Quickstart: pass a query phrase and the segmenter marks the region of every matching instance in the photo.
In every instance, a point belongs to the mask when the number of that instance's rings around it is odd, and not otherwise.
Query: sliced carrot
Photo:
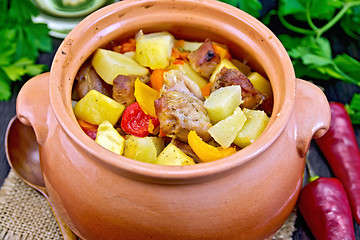
[[[224,48],[217,44],[213,43],[213,47],[216,54],[217,53],[220,57],[222,59],[226,58],[227,59],[231,59],[231,56],[227,49]]]
[[[150,76],[150,83],[152,87],[153,88],[158,91],[160,90],[163,85],[164,81],[164,76],[163,78],[164,72],[167,70],[163,69],[155,69]]]
[[[93,131],[97,131],[98,126],[96,125],[91,124],[85,121],[77,119],[78,122],[81,128],[86,129]]]
[[[157,136],[162,137],[166,137],[166,135],[160,128],[159,133],[159,135]]]
[[[177,40],[175,43],[175,48],[180,49],[178,48],[183,48],[185,43],[185,40]]]
[[[188,57],[189,52],[182,52],[178,50],[180,49],[174,48],[173,47],[172,52],[170,60],[175,60],[179,59],[183,60],[187,60],[187,55]]]
[[[131,51],[135,51],[136,49],[136,40],[132,38],[128,40],[128,42],[123,43],[121,46],[121,53],[129,52]]]
[[[204,97],[208,97],[210,95],[210,91],[212,83],[210,82],[208,83],[203,87],[202,86],[201,91]]]

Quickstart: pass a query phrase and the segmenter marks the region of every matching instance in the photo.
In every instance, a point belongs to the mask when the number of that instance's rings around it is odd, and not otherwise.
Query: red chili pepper
[[[312,182],[309,183],[301,190],[298,202],[298,207],[312,233],[317,240],[355,240],[355,236],[351,211],[345,191],[340,181],[335,178],[327,178],[321,177]]]
[[[331,121],[330,128],[324,136],[316,140],[316,142],[320,148],[330,165],[335,177],[339,179],[343,185],[348,197],[353,216],[356,222],[360,224],[360,151],[356,139],[353,127],[349,116],[345,109],[343,104],[331,102],[330,104],[331,114]]]
[[[121,127],[126,133],[139,137],[145,137],[149,135],[149,123],[151,120],[151,124],[153,124],[153,128],[157,128],[160,124],[158,119],[144,113],[137,102],[135,102],[127,107],[124,111],[122,117],[121,123]]]

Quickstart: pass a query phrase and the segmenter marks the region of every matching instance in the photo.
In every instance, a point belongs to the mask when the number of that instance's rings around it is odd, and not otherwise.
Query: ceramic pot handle
[[[49,84],[50,74],[51,73],[47,72],[34,77],[27,81],[21,89],[18,95],[17,100],[16,106],[17,116],[22,123],[26,125],[31,126],[34,130],[36,136],[37,142],[41,145],[43,144],[47,137],[48,130],[47,121],[49,114],[52,114],[51,110],[49,94]]]
[[[329,104],[325,95],[320,88],[310,82],[299,79],[297,79],[296,95],[295,96],[294,115],[296,119],[295,134],[297,151],[301,157],[305,157],[309,147],[312,138],[318,138],[325,134],[328,129],[330,125],[330,120],[331,116]]]

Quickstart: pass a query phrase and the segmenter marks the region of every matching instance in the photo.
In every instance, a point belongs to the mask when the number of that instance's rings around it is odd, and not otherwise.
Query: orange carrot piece
[[[78,122],[81,128],[88,129],[88,130],[97,131],[98,126],[96,125],[91,124],[85,121],[77,119]]]
[[[159,133],[159,135],[157,136],[162,137],[166,137],[166,135],[160,128]]]
[[[219,54],[220,58],[222,59],[226,58],[227,59],[231,59],[231,56],[227,49],[224,48],[219,45],[213,43],[213,45],[212,43],[215,53]]]
[[[204,97],[208,97],[210,94],[210,90],[212,83],[210,82],[208,83],[203,87],[202,86],[201,91]]]
[[[121,53],[129,52],[131,51],[135,51],[136,49],[136,40],[132,38],[128,40],[128,42],[123,43],[121,46]]]
[[[180,49],[178,48],[183,48],[185,43],[185,40],[179,40],[175,41],[175,48]]]
[[[164,82],[164,76],[163,78],[164,72],[167,70],[163,69],[155,69],[150,76],[150,81],[151,87],[158,91],[160,90]]]

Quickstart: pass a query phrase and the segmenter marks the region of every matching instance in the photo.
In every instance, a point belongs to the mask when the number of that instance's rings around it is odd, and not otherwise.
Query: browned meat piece
[[[228,69],[224,66],[216,76],[214,84],[212,85],[211,92],[212,92],[222,87],[230,86],[235,85],[241,85],[241,92],[243,103],[239,106],[243,108],[256,109],[266,98],[266,96],[256,90],[250,80],[242,73],[236,69]]]
[[[172,145],[173,144],[180,149],[187,155],[193,159],[194,161],[198,163],[201,162],[201,161],[192,149],[188,144],[178,140],[174,138],[171,141]]]
[[[220,56],[216,53],[215,52],[212,43],[209,39],[206,39],[198,49],[193,52],[189,53],[188,58],[190,63],[195,70],[201,75],[206,78],[209,78],[212,73],[220,62]]]
[[[85,62],[79,70],[76,76],[77,83],[76,81],[74,88],[75,95],[77,95],[74,100],[77,100],[83,98],[86,94],[88,92],[91,90],[95,90],[107,96],[111,97],[112,93],[112,86],[103,81],[99,75],[98,75],[93,67],[90,62]]]
[[[211,136],[207,131],[211,126],[210,121],[203,103],[202,101],[193,96],[176,91],[172,91],[168,92],[164,92],[161,97],[155,101],[155,110],[160,122],[160,128],[167,136],[172,138],[177,137],[183,142],[187,142],[188,133],[193,130],[205,141],[209,140]]]
[[[113,83],[113,87],[112,98],[116,101],[126,106],[128,106],[134,102],[135,102],[134,89],[135,81],[138,77],[141,82],[146,82],[149,80],[147,76],[143,76],[141,77],[133,75],[126,76],[124,75],[119,75],[114,79]]]
[[[201,91],[200,87],[192,80],[189,77],[179,70],[171,70],[164,73],[164,83],[161,92],[176,91],[178,91],[182,93],[197,97],[201,100],[205,100]]]

